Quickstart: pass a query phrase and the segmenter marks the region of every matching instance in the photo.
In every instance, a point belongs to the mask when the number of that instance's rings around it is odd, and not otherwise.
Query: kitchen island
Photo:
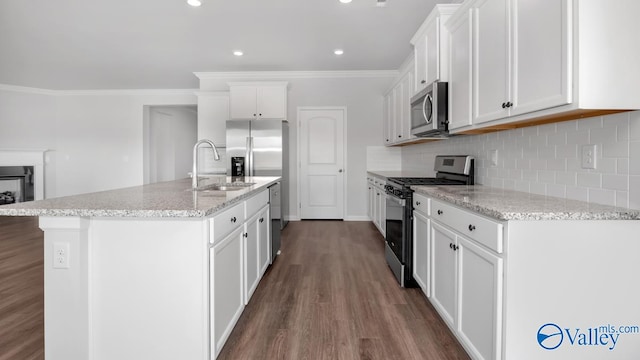
[[[246,177],[243,184],[234,183],[228,177],[205,178],[198,191],[191,191],[191,180],[187,179],[110,191],[0,206],[0,216],[38,216],[45,236],[45,356],[47,360],[148,359],[214,359],[221,349],[270,262],[268,191],[267,187],[279,181],[280,177]],[[221,186],[227,186],[228,191],[216,190]]]

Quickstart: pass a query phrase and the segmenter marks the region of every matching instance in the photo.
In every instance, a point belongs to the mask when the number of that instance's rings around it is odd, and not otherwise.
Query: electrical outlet
[[[596,169],[596,153],[597,149],[595,144],[591,144],[587,145],[582,145],[582,156],[581,158],[582,168],[587,169]]]
[[[498,150],[494,149],[492,150],[490,150],[490,155],[491,165],[493,166],[497,166],[498,164]]]
[[[70,254],[70,248],[69,243],[53,243],[53,268],[58,269],[66,269],[70,268],[69,256]]]

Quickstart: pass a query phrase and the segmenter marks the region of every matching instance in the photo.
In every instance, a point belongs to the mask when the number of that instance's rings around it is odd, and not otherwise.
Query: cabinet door
[[[373,221],[374,219],[375,196],[375,190],[372,184],[368,182],[367,187],[368,201],[367,214],[370,220]]]
[[[375,212],[374,223],[378,228],[382,233],[381,221],[382,209],[382,196],[380,189],[377,187],[374,188],[375,194]]]
[[[569,43],[569,22],[568,0],[544,0],[534,1],[512,0],[514,5],[512,11],[514,19],[512,23],[513,43],[513,63],[512,78],[513,90],[511,98],[513,105],[510,109],[510,115],[516,115],[570,103],[570,69],[569,52],[571,47]]]
[[[387,146],[392,144],[391,130],[392,126],[392,92],[390,92],[384,96],[383,101],[383,144]]]
[[[259,250],[259,217],[257,214],[245,223],[244,244],[244,275],[245,279],[244,296],[244,301],[245,305],[249,303],[250,298],[258,284],[260,267]]]
[[[427,29],[425,35],[426,57],[426,73],[425,78],[426,82],[425,86],[435,81],[440,80],[440,60],[441,56],[440,51],[441,51],[440,36],[440,22],[441,20],[438,16],[434,21]]]
[[[419,212],[413,211],[413,277],[422,289],[424,294],[428,297],[431,297],[429,274],[430,276],[429,265],[430,267],[429,232],[430,220]]]
[[[411,103],[410,105],[412,90],[411,92],[413,81],[413,73],[414,72],[410,71],[403,77],[400,84],[402,91],[402,95],[400,103],[400,117],[399,121],[401,125],[399,134],[401,135],[400,140],[404,141],[415,137],[411,135]]]
[[[230,87],[230,113],[231,119],[253,119],[257,117],[257,88],[254,86],[246,86],[239,85]]]
[[[397,143],[403,140],[403,128],[402,115],[403,91],[402,84],[398,83],[393,90],[393,113],[392,118],[393,128],[393,132],[392,134],[394,143]]]
[[[414,94],[424,89],[428,83],[427,80],[427,38],[425,33],[414,45],[415,77],[415,86],[414,91],[411,93]]]
[[[432,254],[431,260],[432,266],[432,287],[431,300],[435,307],[447,324],[453,328],[456,308],[456,254],[452,247],[456,242],[456,235],[435,221],[431,221],[430,236],[431,240]]]
[[[278,85],[265,85],[257,87],[257,104],[258,118],[267,119],[286,119],[286,109],[287,91],[286,86]]]
[[[259,213],[258,218],[258,222],[259,260],[259,278],[261,278],[264,273],[269,265],[271,260],[271,236],[269,216],[269,207],[265,206]]]
[[[211,353],[216,355],[219,353],[244,309],[243,292],[243,227],[239,227],[224,239],[216,244],[210,251],[210,295],[211,302],[210,307],[211,324],[212,330]]]
[[[474,7],[475,16],[474,21],[473,74],[473,123],[480,123],[506,117],[509,109],[501,106],[508,101],[510,92],[509,85],[509,60],[510,49],[508,29],[509,23],[510,0],[480,0]]]
[[[226,142],[226,120],[230,119],[229,106],[229,94],[226,92],[213,92],[209,93],[204,92],[198,93],[197,118],[197,139],[209,139],[213,141],[216,146],[224,146]],[[207,153],[210,153],[210,149],[207,149]]]
[[[452,130],[473,124],[472,122],[472,22],[472,10],[469,10],[457,19],[450,29],[449,68],[450,69],[448,90],[449,92],[449,129]]]
[[[501,359],[501,348],[500,344],[502,317],[502,282],[503,266],[502,259],[462,236],[458,236],[458,286],[458,296],[457,331],[473,354],[474,359]]]

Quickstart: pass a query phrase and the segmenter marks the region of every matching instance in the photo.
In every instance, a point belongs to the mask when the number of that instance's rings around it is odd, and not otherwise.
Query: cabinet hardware
[[[468,227],[469,231],[472,231],[476,229],[476,228],[475,226],[470,224]]]
[[[256,116],[255,112],[253,115],[254,116]]]
[[[425,84],[426,82],[426,80],[421,80],[421,84]]]
[[[514,105],[510,102],[508,102],[505,104],[507,108],[509,108],[513,106]]]
[[[416,204],[418,206],[421,204],[420,201],[417,201]]]
[[[247,238],[248,237],[248,233],[244,233],[243,236],[243,237]]]
[[[261,112],[259,115],[260,116],[262,116]]]
[[[259,221],[261,224],[264,220],[264,218],[260,218]]]
[[[501,105],[503,109],[506,108],[506,103],[503,102]]]
[[[231,222],[235,223],[237,221],[236,217],[232,217],[230,220]]]
[[[452,248],[455,252],[456,251],[459,249],[459,246],[454,244],[453,244]]]
[[[401,138],[402,136],[403,135],[398,135],[398,138]]]
[[[444,214],[443,213],[443,211],[441,210],[437,210],[437,214],[440,215]]]
[[[453,248],[453,243],[450,243],[449,246],[452,250]]]

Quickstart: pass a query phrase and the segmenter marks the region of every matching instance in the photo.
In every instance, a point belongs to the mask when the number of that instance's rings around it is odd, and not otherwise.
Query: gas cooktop
[[[388,182],[392,182],[403,186],[426,185],[465,185],[466,181],[448,179],[444,178],[423,178],[401,177],[393,177],[387,179]]]

